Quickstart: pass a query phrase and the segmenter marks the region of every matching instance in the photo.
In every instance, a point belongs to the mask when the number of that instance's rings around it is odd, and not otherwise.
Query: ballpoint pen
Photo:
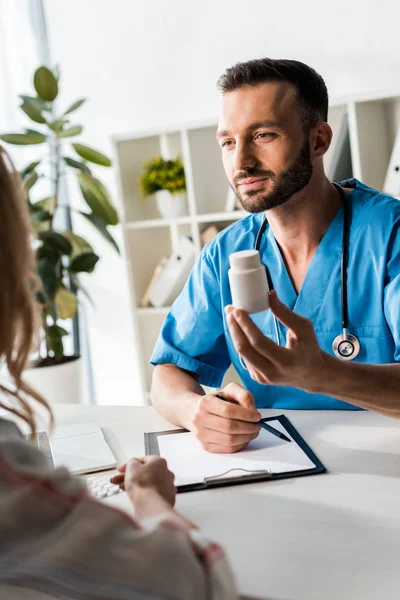
[[[291,442],[291,439],[287,437],[287,436],[278,430],[269,425],[262,420],[259,421],[255,423],[265,430],[279,438],[288,442]],[[240,404],[236,401],[231,399],[221,395],[222,394],[215,394],[216,397],[224,401],[235,404]]]

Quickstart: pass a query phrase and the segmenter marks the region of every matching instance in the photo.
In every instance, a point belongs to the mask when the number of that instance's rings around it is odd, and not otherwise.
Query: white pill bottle
[[[259,250],[245,250],[230,254],[229,258],[230,266],[228,273],[233,306],[243,310],[250,314],[259,313],[269,308],[269,301],[268,294],[269,290],[265,267],[261,264]]]

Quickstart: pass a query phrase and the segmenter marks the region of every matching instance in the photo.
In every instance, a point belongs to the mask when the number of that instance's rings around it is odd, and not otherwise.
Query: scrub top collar
[[[341,206],[332,220],[319,245],[310,263],[301,288],[298,295],[294,288],[283,259],[278,245],[275,239],[271,227],[267,227],[264,238],[261,242],[260,249],[261,261],[268,266],[273,285],[281,301],[298,314],[315,321],[322,307],[331,278],[340,262],[342,249],[343,217],[343,207]],[[352,178],[340,182],[340,186],[354,189],[358,187],[359,182]],[[264,213],[260,214],[260,225],[264,218]],[[349,200],[352,192],[347,196]]]

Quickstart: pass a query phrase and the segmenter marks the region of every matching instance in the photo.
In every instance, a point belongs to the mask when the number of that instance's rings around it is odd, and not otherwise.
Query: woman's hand
[[[119,468],[120,473],[111,478],[111,482],[120,486],[127,492],[137,510],[139,504],[146,501],[146,497],[150,502],[150,497],[158,496],[171,508],[175,505],[176,489],[174,485],[174,474],[168,468],[165,459],[153,456],[147,456],[139,459],[133,458]]]

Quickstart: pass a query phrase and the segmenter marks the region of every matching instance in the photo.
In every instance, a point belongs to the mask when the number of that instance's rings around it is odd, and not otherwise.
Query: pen
[[[288,442],[291,442],[291,439],[289,438],[284,434],[278,430],[269,425],[262,420],[261,420],[256,423],[256,424],[265,430],[269,432],[279,438]],[[220,394],[215,394],[216,397],[224,401],[235,404],[239,403],[234,400],[230,399]]]

